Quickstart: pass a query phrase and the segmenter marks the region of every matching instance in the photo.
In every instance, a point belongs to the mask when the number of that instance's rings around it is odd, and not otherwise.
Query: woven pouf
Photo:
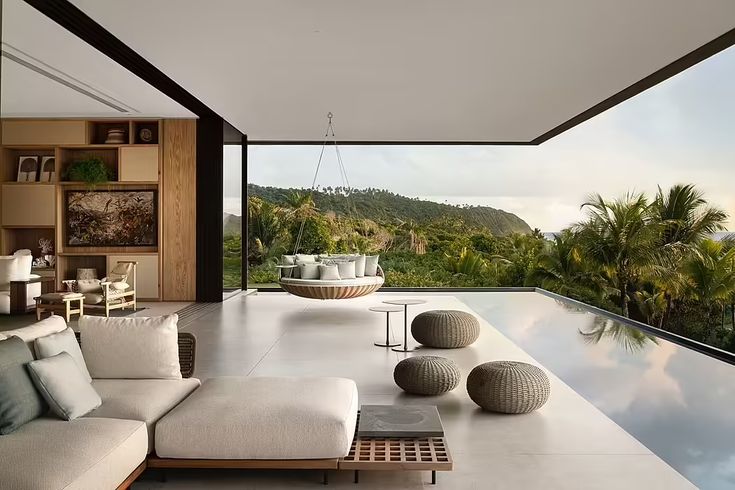
[[[459,369],[452,360],[436,356],[417,356],[404,359],[397,364],[394,370],[394,379],[397,385],[408,393],[420,395],[439,395],[452,390],[458,386],[461,376]]]
[[[443,348],[458,348],[470,345],[477,339],[480,333],[480,325],[478,321],[472,314],[457,310],[434,310],[421,313],[414,318],[411,325],[412,336],[420,343],[428,347]]]
[[[471,399],[483,409],[496,412],[515,414],[526,413],[536,410],[545,404],[550,394],[550,384],[547,375],[539,368],[533,365],[521,362],[509,361],[497,361],[482,364],[475,367],[468,376],[466,384],[468,393]]]

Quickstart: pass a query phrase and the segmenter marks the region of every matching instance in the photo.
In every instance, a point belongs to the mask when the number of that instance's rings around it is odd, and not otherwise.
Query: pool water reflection
[[[735,366],[720,361],[573,305],[533,292],[475,292],[455,295],[461,300],[637,439],[696,485],[704,489],[732,489],[735,485]]]

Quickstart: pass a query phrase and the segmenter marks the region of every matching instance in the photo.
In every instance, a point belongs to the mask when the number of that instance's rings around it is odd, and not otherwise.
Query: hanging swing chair
[[[345,279],[330,280],[320,279],[307,279],[295,278],[293,272],[299,265],[279,265],[279,284],[285,291],[297,296],[312,299],[345,299],[361,297],[377,291],[384,284],[384,272],[378,264],[376,275]],[[333,115],[330,111],[328,115],[328,125],[311,186],[310,195],[314,193],[325,150],[330,141],[334,146],[341,179],[348,199],[351,194],[351,189],[334,131],[332,120]],[[306,222],[306,217],[301,223],[294,249],[293,255],[298,256]]]

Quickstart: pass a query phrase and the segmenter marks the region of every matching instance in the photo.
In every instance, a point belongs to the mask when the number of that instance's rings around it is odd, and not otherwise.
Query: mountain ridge
[[[316,207],[322,212],[333,212],[339,215],[367,218],[377,221],[414,221],[418,223],[427,223],[443,217],[455,217],[463,219],[467,225],[486,229],[494,235],[502,236],[514,233],[530,234],[533,230],[523,219],[512,213],[487,206],[459,206],[412,198],[378,189],[354,189],[348,198],[338,189],[328,189],[314,191],[313,197]],[[309,193],[309,189],[284,188],[247,184],[248,197],[257,197],[278,205],[287,206],[288,196],[294,192]],[[239,224],[231,219],[233,228],[236,224],[239,231]],[[228,226],[225,222],[225,233]]]

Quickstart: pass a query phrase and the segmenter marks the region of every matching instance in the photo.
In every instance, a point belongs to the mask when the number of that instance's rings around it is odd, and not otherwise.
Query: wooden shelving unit
[[[40,255],[38,240],[43,237],[53,239],[57,266],[43,270],[45,277],[54,276],[49,285],[61,290],[62,280],[74,278],[76,269],[83,267],[96,267],[99,277],[103,277],[116,260],[140,260],[146,263],[147,273],[139,274],[138,295],[140,299],[161,300],[160,272],[161,266],[161,179],[160,174],[162,153],[159,143],[162,133],[162,122],[158,120],[2,120],[3,143],[0,147],[0,200],[2,207],[0,222],[0,247],[5,255],[21,248],[30,248],[35,258]],[[69,246],[66,241],[65,192],[89,190],[158,190],[158,239],[155,247],[81,247]],[[103,160],[113,176],[109,182],[91,187],[84,183],[66,181],[66,171],[73,162],[94,156]],[[50,182],[17,182],[19,160],[21,156],[55,157],[55,174]],[[109,129],[123,130],[124,143],[105,144]],[[151,137],[150,141],[144,141],[141,132],[144,128]]]

